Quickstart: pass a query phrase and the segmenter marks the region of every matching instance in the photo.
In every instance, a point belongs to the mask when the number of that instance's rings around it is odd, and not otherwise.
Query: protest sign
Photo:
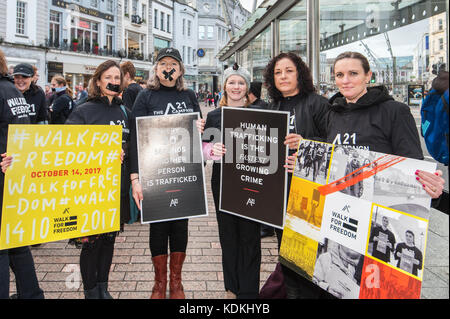
[[[434,172],[437,167],[434,163],[374,152],[349,146],[333,145],[314,141],[302,140],[299,145],[298,155],[292,180],[285,226],[280,251],[280,260],[283,264],[339,298],[420,298],[431,198],[416,180],[414,171],[419,170]]]
[[[222,116],[222,140],[227,150],[221,165],[221,181],[220,210],[282,229],[284,223],[287,174],[284,165],[288,148],[283,143],[288,131],[289,112],[223,107]]]
[[[201,140],[195,122],[199,117],[198,113],[140,117],[136,119],[138,145],[139,171],[139,177],[143,192],[141,222],[147,223],[197,217],[207,216],[207,201],[204,175],[203,156],[201,150]]]
[[[0,243],[0,249],[17,247],[71,238],[81,237],[120,230],[120,188],[121,164],[120,157],[122,146],[122,126],[107,125],[9,125],[7,154],[13,156],[13,165],[6,170],[4,185]]]

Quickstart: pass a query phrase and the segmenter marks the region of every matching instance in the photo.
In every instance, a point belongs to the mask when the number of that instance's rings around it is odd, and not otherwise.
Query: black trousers
[[[114,246],[116,234],[114,233],[109,233],[107,234],[103,234],[94,240],[83,244],[80,256],[80,268],[84,289],[87,290],[93,289],[98,283],[108,282],[108,278],[113,256]]]
[[[261,253],[260,223],[249,220],[223,212],[218,211],[216,215],[218,223],[219,234],[222,251],[222,261],[225,289],[232,292],[240,299],[257,299],[259,295],[260,275]]]
[[[180,219],[180,220],[152,223],[150,225],[150,231],[149,240],[150,250],[153,257],[160,255],[168,255],[168,244],[170,247],[170,252],[181,252],[185,253],[186,251],[188,240],[188,219]]]
[[[260,223],[219,211],[220,181],[220,163],[214,163],[211,185],[216,211],[216,216],[218,223],[219,237],[222,250],[222,261],[225,289],[232,292],[239,298],[255,299],[259,297],[260,274],[261,254],[261,244]]]

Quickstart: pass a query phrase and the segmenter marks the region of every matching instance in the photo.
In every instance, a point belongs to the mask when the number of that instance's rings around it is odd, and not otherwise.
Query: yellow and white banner
[[[5,175],[0,240],[0,249],[4,249],[116,231],[120,229],[120,190],[121,164],[120,157],[122,146],[122,126],[106,125],[9,125],[7,154],[13,157],[13,164],[7,170]]]

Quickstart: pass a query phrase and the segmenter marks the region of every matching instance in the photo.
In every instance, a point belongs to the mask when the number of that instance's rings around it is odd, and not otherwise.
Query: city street
[[[225,297],[221,260],[221,252],[214,206],[210,187],[211,161],[206,167],[209,216],[190,220],[189,225],[189,240],[186,260],[183,269],[183,282],[187,299],[221,299]],[[125,225],[125,230],[116,240],[114,256],[109,279],[109,289],[113,297],[121,299],[149,299],[153,285],[154,275],[148,242],[149,238],[149,226],[136,223],[131,225]],[[44,291],[46,298],[57,299],[84,298],[79,269],[79,256],[80,250],[70,245],[64,241],[43,244],[39,247],[32,248],[38,277],[41,287]],[[449,299],[449,216],[432,209],[427,240],[425,268],[423,279],[421,299]],[[275,267],[278,260],[278,254],[276,236],[262,239],[261,287]],[[202,106],[204,116],[213,109]],[[11,281],[11,294],[15,292],[15,280]]]

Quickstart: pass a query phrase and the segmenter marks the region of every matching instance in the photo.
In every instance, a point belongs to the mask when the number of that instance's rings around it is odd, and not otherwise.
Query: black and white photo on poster
[[[287,173],[284,167],[287,150],[284,140],[288,130],[289,112],[242,108],[222,107],[222,142],[227,150],[221,162],[221,178],[219,206],[221,211],[259,222],[279,228],[283,228],[286,208],[286,193]]]
[[[379,205],[373,205],[369,239],[366,253],[392,266],[403,270],[408,273],[421,278],[423,273],[423,263],[425,255],[426,242],[427,238],[428,220],[420,218],[398,211],[393,210]]]
[[[376,158],[377,153],[364,149],[356,149],[351,146],[335,145],[333,155],[333,160],[330,169],[330,173],[329,182],[331,182],[344,178],[344,181],[348,180],[356,176],[363,171],[361,168],[365,166],[369,169],[371,168],[371,164]],[[374,181],[374,177],[371,176],[341,190],[342,193],[366,200],[371,201],[373,197]],[[352,173],[356,171],[353,175]]]
[[[363,172],[372,171],[376,173],[353,184],[341,190],[341,192],[352,196],[370,201],[398,210],[406,212],[422,218],[428,218],[431,199],[416,180],[415,170],[420,170],[434,172],[436,168],[436,164],[431,162],[407,158],[370,151],[366,149],[360,149],[348,146],[335,145],[330,171],[329,183],[342,179],[346,181],[356,177]],[[381,167],[390,161],[395,161],[395,165],[389,166],[387,168],[377,169],[377,167]]]
[[[358,299],[359,295],[364,258],[364,255],[353,250],[328,238],[324,238],[322,242],[319,243],[312,281],[317,285],[339,299]]]
[[[421,184],[417,182],[415,172],[417,170],[432,172],[436,171],[436,164],[431,162],[412,159],[407,158],[403,161],[395,165],[377,173],[374,180],[374,185],[373,202],[390,208],[408,213],[425,219],[429,219],[431,201],[431,197],[426,193]]]
[[[198,112],[184,114],[140,117],[136,118],[139,168],[139,177],[143,192],[141,222],[147,223],[204,216],[208,215],[203,160],[201,149],[201,140],[195,122],[199,116]]]
[[[306,179],[313,182],[323,185],[326,184],[329,170],[329,166],[333,148],[332,144],[304,139],[302,139],[299,144],[297,155],[297,159],[294,170],[294,176]]]

